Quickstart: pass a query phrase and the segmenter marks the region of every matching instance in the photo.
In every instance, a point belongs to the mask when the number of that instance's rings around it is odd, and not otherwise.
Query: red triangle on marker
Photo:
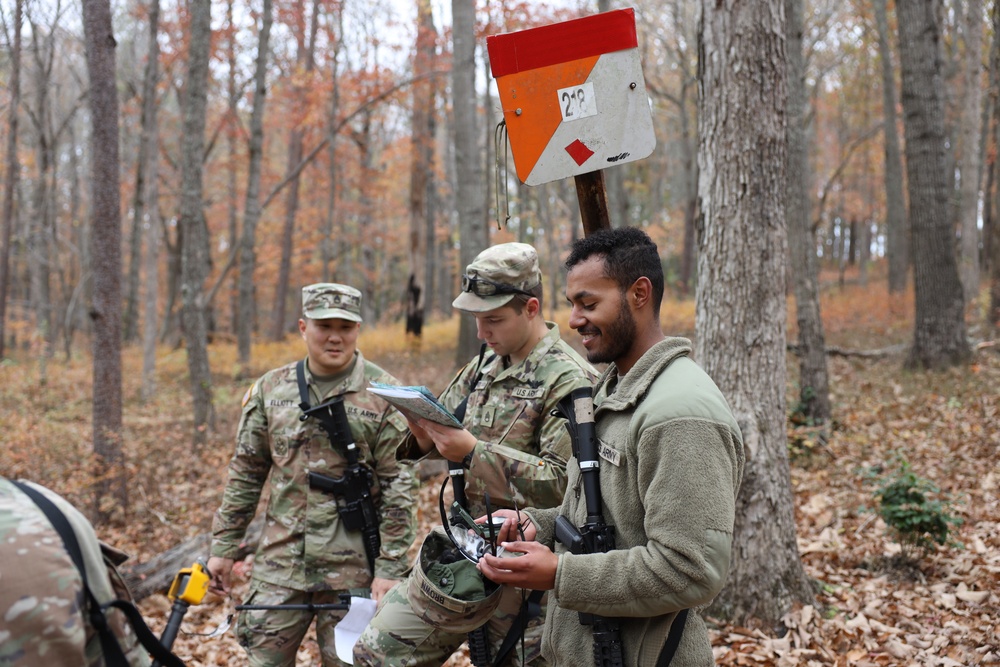
[[[564,148],[576,163],[581,166],[595,153],[582,142],[578,138]]]

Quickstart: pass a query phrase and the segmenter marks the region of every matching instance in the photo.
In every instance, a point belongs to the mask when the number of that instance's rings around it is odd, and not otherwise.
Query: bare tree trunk
[[[963,79],[965,93],[962,101],[960,127],[961,155],[960,208],[960,224],[961,234],[959,267],[965,302],[974,303],[978,298],[980,277],[979,234],[978,228],[980,177],[981,170],[980,131],[982,96],[982,0],[968,0],[966,23],[964,27],[965,55]]]
[[[186,348],[193,403],[194,437],[196,444],[203,444],[213,421],[212,388],[207,349],[206,302],[204,290],[209,268],[209,242],[204,216],[202,171],[206,121],[207,81],[211,32],[210,0],[192,0],[187,75],[182,107],[183,118],[181,167],[182,177],[180,210],[181,246],[181,295],[182,299],[181,322]]]
[[[158,166],[157,151],[150,153],[149,175],[147,197],[150,203],[146,227],[147,249],[145,259],[145,274],[142,348],[143,352],[141,399],[145,404],[156,394],[156,350],[158,319],[157,301],[159,285],[159,240],[162,232],[159,210]],[[155,111],[150,121],[150,130],[152,145],[157,146],[158,126]],[[156,5],[159,0],[152,0]]]
[[[138,324],[140,268],[142,261],[142,240],[144,223],[147,169],[150,163],[149,152],[158,149],[151,141],[150,127],[156,112],[156,85],[158,77],[158,66],[159,50],[157,38],[159,11],[159,0],[151,0],[149,11],[149,43],[142,89],[142,106],[140,120],[141,127],[136,169],[135,191],[133,197],[133,212],[130,236],[130,249],[127,283],[126,310],[124,320],[124,342],[131,343],[138,337]]]
[[[156,350],[158,319],[157,301],[159,285],[159,240],[162,232],[159,212],[158,161],[158,130],[157,107],[154,101],[150,106],[148,115],[143,118],[143,131],[148,133],[148,145],[152,149],[143,154],[147,163],[144,167],[148,176],[144,183],[146,191],[141,197],[148,203],[148,211],[139,229],[144,229],[146,239],[145,272],[142,343],[143,358],[141,390],[141,401],[146,404],[156,393]],[[159,50],[156,38],[158,30],[159,0],[150,0],[150,43],[147,67],[147,80],[155,81],[159,76],[156,72],[158,68]],[[151,67],[154,73],[148,72]]]
[[[362,302],[362,316],[365,322],[373,323],[376,316],[376,295],[374,290],[375,260],[374,240],[372,236],[372,188],[374,172],[372,149],[372,112],[367,108],[362,115],[361,129],[353,132],[353,138],[358,148],[360,181],[358,188],[358,198],[359,214],[357,218],[361,260],[360,285],[355,285],[366,295]]]
[[[909,260],[909,229],[907,225],[903,187],[901,155],[897,130],[896,99],[896,89],[891,50],[888,39],[889,31],[886,6],[887,0],[874,0],[873,4],[877,27],[882,74],[883,112],[883,127],[885,162],[886,213],[888,272],[889,293],[898,293],[906,289]]]
[[[21,32],[23,21],[23,0],[16,0],[13,28],[13,46],[10,54],[11,70],[9,83],[10,97],[8,113],[8,128],[6,170],[4,185],[4,200],[2,212],[2,229],[3,246],[0,256],[0,360],[5,356],[8,286],[10,281],[10,260],[12,233],[14,222],[14,204],[19,178],[20,165],[17,152],[18,120],[20,102]]]
[[[228,240],[231,248],[238,251],[240,241],[239,227],[237,171],[239,136],[239,123],[237,109],[241,91],[237,86],[236,76],[237,66],[237,34],[233,19],[234,0],[227,0],[226,23],[229,34],[227,41],[227,60],[228,64],[227,89],[229,109],[228,114],[227,142],[228,162],[228,224],[229,231]],[[230,329],[233,334],[239,334],[239,271],[233,271],[231,275],[230,309],[231,319]]]
[[[957,265],[948,204],[949,189],[946,168],[942,66],[939,28],[935,14],[936,0],[913,0],[897,4],[902,75],[902,96],[916,294],[916,313],[913,344],[906,363],[908,368],[940,368],[963,363],[970,357],[964,318],[964,298]]]
[[[788,149],[788,179],[786,205],[786,224],[791,256],[799,343],[799,404],[795,410],[811,423],[828,423],[831,414],[824,331],[820,312],[816,247],[812,231],[810,199],[811,182],[806,135],[805,63],[802,52],[803,0],[785,0],[788,103],[787,133]]]
[[[110,0],[83,0],[83,11],[87,66],[90,82],[89,96],[92,128],[91,155],[92,228],[94,288],[91,316],[94,324],[93,345],[93,447],[98,466],[93,508],[94,516],[103,521],[111,515],[110,503],[125,515],[129,509],[125,467],[121,448],[122,420],[121,325],[121,225],[119,181],[118,124],[118,102],[115,75],[115,41],[112,30]]]
[[[460,244],[460,270],[464,271],[478,253],[485,249],[489,241],[487,227],[483,223],[486,215],[482,208],[484,180],[479,161],[476,129],[477,97],[475,86],[475,0],[452,0],[453,36],[452,99],[454,111],[453,133],[455,165],[456,195]],[[475,324],[472,318],[464,317],[460,319],[459,340],[456,349],[456,364],[465,363],[478,349]]]
[[[406,333],[420,338],[425,317],[427,253],[427,228],[433,228],[433,219],[429,215],[430,201],[433,197],[433,184],[435,81],[429,78],[414,83],[412,98],[412,152],[410,176],[410,226],[409,261],[410,271],[406,296]],[[414,63],[414,78],[420,78],[432,70],[435,55],[437,34],[433,19],[432,7],[429,0],[417,0],[418,25]]]
[[[990,52],[990,91],[994,121],[993,126],[993,168],[995,192],[992,220],[988,236],[989,264],[990,304],[986,319],[995,333],[1000,329],[1000,172],[1000,158],[997,154],[1000,149],[1000,37],[1000,2],[994,2],[992,8],[993,41]]]
[[[785,293],[786,236],[784,210],[786,194],[786,75],[783,0],[759,0],[748,2],[702,0],[699,36],[700,235],[696,305],[696,358],[727,396],[741,428],[747,452],[743,482],[737,500],[732,562],[728,582],[711,607],[709,613],[740,622],[752,616],[775,625],[796,601],[811,602],[812,593],[798,554],[786,440]]]
[[[336,151],[339,126],[340,100],[339,69],[340,55],[343,42],[343,14],[346,1],[337,4],[335,20],[337,25],[336,43],[331,56],[331,98],[328,119],[328,170],[327,209],[321,246],[321,259],[322,265],[321,276],[323,280],[332,280],[332,270],[331,265],[338,254],[339,243],[334,240],[334,225],[337,201],[338,169]]]
[[[248,375],[251,352],[251,336],[253,328],[254,304],[255,231],[262,212],[259,198],[263,136],[263,120],[265,105],[267,63],[270,34],[273,19],[271,0],[264,0],[261,18],[255,74],[255,88],[250,123],[248,181],[239,259],[239,314],[237,330],[238,362],[241,368],[240,375]]]
[[[273,340],[282,340],[289,324],[286,320],[286,304],[290,283],[292,253],[294,244],[294,229],[299,202],[300,178],[301,170],[295,171],[298,164],[302,161],[304,132],[301,127],[297,126],[290,129],[288,160],[289,173],[295,172],[286,192],[286,214],[283,228],[281,258],[275,294],[271,335]],[[296,64],[300,67],[305,63],[305,73],[312,74],[315,64],[315,47],[320,7],[318,0],[314,0],[309,37],[305,37],[305,25],[297,25],[295,29],[297,48]],[[304,24],[304,2],[300,0],[296,4],[295,12]],[[304,103],[305,90],[297,86],[294,95]]]

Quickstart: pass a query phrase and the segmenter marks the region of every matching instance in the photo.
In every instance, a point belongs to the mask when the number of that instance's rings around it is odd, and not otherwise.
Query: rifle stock
[[[556,412],[568,420],[567,427],[571,435],[573,452],[580,467],[587,513],[587,520],[578,530],[567,517],[558,516],[555,523],[556,539],[574,554],[603,553],[615,549],[615,528],[604,521],[599,479],[599,458],[591,388],[584,387],[575,390],[561,400]],[[581,624],[592,626],[594,663],[596,667],[621,667],[624,663],[619,620],[581,612],[579,616]]]

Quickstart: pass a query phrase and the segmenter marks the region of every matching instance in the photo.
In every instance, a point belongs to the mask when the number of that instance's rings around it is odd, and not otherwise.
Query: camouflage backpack
[[[130,667],[131,663],[126,657],[110,625],[106,613],[111,607],[120,610],[130,623],[137,639],[156,661],[157,665],[168,667],[184,667],[184,663],[174,654],[164,647],[148,627],[133,602],[131,594],[116,566],[122,562],[124,554],[102,542],[100,546],[112,589],[117,598],[105,604],[99,603],[87,582],[87,573],[82,551],[75,532],[65,514],[45,495],[29,485],[13,480],[9,481],[26,495],[38,506],[62,540],[65,548],[81,577],[84,599],[83,613],[98,635],[106,667]]]

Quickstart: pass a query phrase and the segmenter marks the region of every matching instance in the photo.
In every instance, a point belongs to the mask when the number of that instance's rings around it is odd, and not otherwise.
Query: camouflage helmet
[[[425,622],[435,627],[456,634],[470,632],[484,625],[493,614],[500,602],[502,587],[482,577],[474,563],[459,553],[440,525],[427,535],[421,545],[418,557],[410,576],[408,596],[412,610]]]

